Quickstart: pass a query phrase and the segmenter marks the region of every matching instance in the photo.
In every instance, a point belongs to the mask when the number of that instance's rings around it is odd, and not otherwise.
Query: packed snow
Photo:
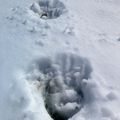
[[[0,0],[0,14],[1,12],[0,21],[0,61],[1,65],[0,70],[1,81],[0,88],[0,120],[74,120],[120,120],[120,98],[119,94],[120,88],[120,55],[119,51],[120,47],[120,1],[118,0],[51,0],[19,0],[21,1],[13,0]]]

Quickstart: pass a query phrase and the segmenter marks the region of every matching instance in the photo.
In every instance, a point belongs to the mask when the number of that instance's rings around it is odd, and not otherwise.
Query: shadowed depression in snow
[[[36,79],[41,82],[45,82],[44,83],[45,86],[43,94],[45,106],[46,109],[50,115],[54,120],[67,120],[80,110],[82,108],[84,99],[84,95],[81,87],[82,83],[81,85],[83,79],[89,79],[92,71],[92,69],[88,60],[85,58],[80,57],[74,54],[68,53],[60,53],[62,54],[57,54],[55,58],[54,59],[49,57],[44,57],[37,60],[35,66],[33,66],[37,68],[41,75]]]
[[[65,12],[65,5],[63,3],[58,0],[40,0],[39,2],[35,3],[32,4],[30,8],[33,12],[39,14],[40,16],[40,18],[47,19],[52,19],[57,18]]]

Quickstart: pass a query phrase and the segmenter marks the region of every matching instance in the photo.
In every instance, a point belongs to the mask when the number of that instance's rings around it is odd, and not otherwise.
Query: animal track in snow
[[[75,114],[82,108],[84,99],[84,93],[82,89],[82,81],[85,79],[89,79],[91,74],[92,70],[91,66],[89,62],[86,58],[83,58],[71,53],[59,53],[61,54],[57,54],[55,58],[45,57],[39,59],[35,62],[34,67],[38,71],[37,75],[38,75],[35,79],[40,82],[44,83],[44,85],[43,96],[46,109],[50,115],[54,120],[67,120]]]
[[[40,16],[40,18],[47,19],[53,19],[57,18],[61,15],[66,11],[65,9],[65,5],[61,2],[58,0],[41,0],[37,2],[32,4],[30,7],[31,10],[35,13],[39,14]]]

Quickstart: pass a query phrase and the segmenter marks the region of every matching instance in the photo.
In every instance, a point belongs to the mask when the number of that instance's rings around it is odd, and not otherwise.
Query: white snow
[[[40,12],[38,1],[30,0],[19,0],[21,1],[13,0],[1,0],[0,3],[0,58],[0,78],[1,82],[0,87],[0,120],[52,120],[45,107],[44,102],[44,98],[43,96],[45,84],[43,81],[39,83],[38,79],[48,79],[38,69],[39,66],[36,66],[40,59],[45,57],[49,58],[53,61],[55,61],[55,57],[60,53],[74,54],[83,58],[85,58],[89,61],[92,68],[91,76],[87,81],[85,77],[80,84],[84,97],[83,107],[76,113],[74,115],[70,120],[120,120],[120,98],[119,94],[120,88],[120,40],[119,42],[120,36],[120,1],[118,0],[59,0],[64,4],[66,11],[56,18],[52,19],[41,19],[39,14],[36,14],[35,11]],[[78,105],[75,103],[68,103],[61,108],[68,110],[73,108]],[[74,75],[78,79],[84,72],[84,64],[82,67],[82,72],[75,72]],[[80,67],[77,63],[76,71],[80,71]],[[29,8],[33,4],[34,6],[34,12]],[[69,62],[66,62],[68,69],[69,67]],[[69,75],[66,79],[70,81]],[[70,98],[71,94],[76,95],[70,92]],[[77,59],[75,63],[79,62]],[[54,87],[54,81],[53,84]]]

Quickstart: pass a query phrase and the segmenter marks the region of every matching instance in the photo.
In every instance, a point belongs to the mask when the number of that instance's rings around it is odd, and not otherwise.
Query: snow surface
[[[33,3],[38,1],[30,0],[19,0],[21,1],[13,0],[1,0],[0,3],[0,31],[0,74],[1,78],[0,91],[0,120],[52,120],[46,109],[44,105],[44,99],[42,94],[44,89],[44,84],[34,81],[39,74],[38,71],[32,71],[32,67],[36,60],[42,57],[48,57],[52,59],[60,52],[65,53],[72,53],[85,58],[89,60],[91,64],[92,68],[91,78],[87,80],[83,80],[82,85],[82,89],[84,96],[84,104],[81,110],[73,116],[70,120],[120,120],[120,98],[119,94],[120,88],[120,52],[119,54],[120,44],[120,1],[118,0],[61,0],[64,4],[66,8],[66,12],[65,12],[56,19],[40,19],[40,15],[35,13],[29,8]],[[68,105],[70,107],[74,107],[69,104]]]

